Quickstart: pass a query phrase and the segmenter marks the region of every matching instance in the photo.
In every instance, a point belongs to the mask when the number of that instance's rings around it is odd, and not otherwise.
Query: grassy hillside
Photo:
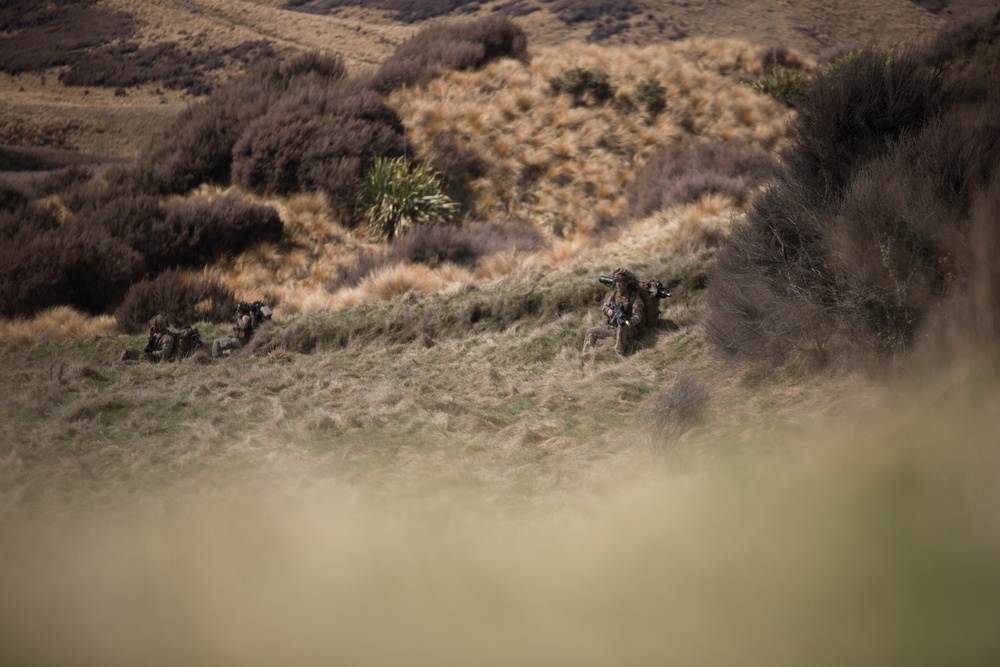
[[[1000,127],[988,112],[997,100],[995,20],[962,25],[917,53],[871,51],[822,66],[806,55],[748,41],[696,37],[654,46],[528,44],[528,54],[483,59],[474,28],[408,42],[397,18],[355,6],[330,14],[290,12],[275,2],[123,2],[97,4],[153,17],[146,29],[203,45],[243,44],[252,32],[292,51],[313,48],[334,30],[362,32],[378,66],[358,67],[368,56],[278,60],[196,99],[165,89],[93,90],[88,98],[140,107],[162,97],[171,124],[130,162],[85,173],[75,169],[22,178],[0,192],[0,286],[30,315],[0,323],[0,664],[711,664],[994,664],[1000,656],[997,406],[1000,274],[995,263]],[[117,362],[124,346],[142,347],[145,299],[176,305],[194,284],[275,304],[275,316],[246,347],[220,361],[202,353],[170,365]],[[390,242],[373,240],[345,194],[372,145],[434,167],[463,212],[453,224],[417,226]],[[658,323],[630,356],[580,349],[608,289],[596,279],[622,265],[672,285]],[[194,321],[208,341],[230,333],[225,315]],[[32,307],[55,293],[94,310]],[[217,306],[212,297],[183,311],[192,320]],[[27,292],[10,266],[36,266]],[[334,141],[346,125],[370,143]],[[796,77],[814,77],[821,85],[801,92]],[[99,301],[103,283],[121,298]],[[498,3],[472,3],[482,15]],[[310,153],[318,143],[342,152]]]

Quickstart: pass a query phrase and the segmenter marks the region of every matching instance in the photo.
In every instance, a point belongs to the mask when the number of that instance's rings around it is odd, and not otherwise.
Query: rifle
[[[612,311],[612,313],[609,317],[609,323],[620,326],[631,326],[631,323],[619,303],[613,301],[607,304],[607,309]]]
[[[151,354],[155,349],[159,338],[157,334],[151,330],[147,339],[147,343],[141,352],[139,358],[142,360],[152,359]]]

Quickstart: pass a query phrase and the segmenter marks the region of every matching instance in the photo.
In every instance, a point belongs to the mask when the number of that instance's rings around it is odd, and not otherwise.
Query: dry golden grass
[[[115,320],[111,315],[93,316],[78,311],[68,306],[58,306],[47,309],[32,317],[9,320],[0,319],[0,343],[23,344],[84,339],[96,337],[113,332],[115,328]]]
[[[508,60],[495,63],[481,71],[450,73],[421,88],[396,91],[389,100],[399,110],[420,153],[428,151],[438,136],[454,132],[477,154],[486,156],[491,165],[487,176],[473,184],[478,196],[474,213],[480,219],[509,214],[524,217],[544,227],[557,228],[567,236],[585,235],[621,213],[625,203],[621,193],[635,171],[657,147],[695,131],[704,137],[752,142],[771,150],[781,145],[789,112],[776,101],[757,94],[739,81],[759,73],[761,47],[747,43],[694,39],[657,47],[627,48],[584,46],[534,49],[531,65]],[[572,67],[605,70],[620,94],[632,94],[640,81],[653,77],[667,88],[667,109],[652,123],[640,112],[623,113],[611,105],[573,108],[568,97],[552,95],[549,80]]]

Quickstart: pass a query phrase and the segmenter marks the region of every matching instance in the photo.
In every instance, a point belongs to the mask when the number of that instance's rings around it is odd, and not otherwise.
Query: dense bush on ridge
[[[0,213],[0,263],[0,313],[6,316],[27,316],[53,305],[70,305],[93,314],[117,307],[129,286],[145,274],[154,274],[173,267],[200,267],[227,254],[236,254],[259,242],[281,240],[283,225],[275,209],[246,202],[235,194],[207,202],[175,201],[161,203],[153,196],[122,196],[61,222],[51,210],[35,205],[26,205]]]
[[[254,191],[285,195],[300,191],[320,189],[326,192],[335,206],[349,208],[353,200],[357,183],[375,156],[401,156],[408,152],[403,125],[397,113],[375,92],[353,85],[346,84],[338,86],[307,86],[291,91],[280,99],[264,114],[249,124],[233,148],[233,182]]]
[[[479,19],[436,25],[422,30],[398,48],[375,72],[368,76],[366,84],[383,94],[401,87],[418,85],[426,82],[447,70],[471,70],[480,68],[499,58],[527,59],[527,36],[523,30],[507,16],[495,15]]]
[[[801,101],[793,127],[795,143],[786,151],[775,183],[753,201],[745,219],[736,223],[720,254],[710,291],[709,334],[718,347],[735,356],[783,362],[795,351],[821,361],[835,351],[884,358],[911,347],[923,325],[958,290],[968,288],[968,276],[976,270],[970,239],[970,212],[975,202],[1000,196],[994,177],[1000,167],[1000,98],[986,80],[969,78],[929,64],[926,55],[913,49],[901,51],[864,50],[822,71]]]
[[[217,91],[205,100],[188,108],[161,137],[156,138],[140,158],[135,173],[130,177],[139,191],[163,194],[180,194],[202,183],[228,184],[231,180],[233,149],[248,126],[266,113],[275,102],[293,91],[312,86],[330,86],[344,79],[347,73],[342,58],[309,53],[284,62],[269,63],[253,69]]]

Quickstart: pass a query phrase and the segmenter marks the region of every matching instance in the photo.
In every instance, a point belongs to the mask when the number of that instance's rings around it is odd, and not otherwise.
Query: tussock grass
[[[694,39],[665,46],[636,49],[602,47],[536,49],[530,65],[512,60],[498,61],[475,73],[451,72],[421,87],[394,92],[389,98],[410,131],[408,135],[422,155],[430,153],[437,142],[461,137],[461,145],[476,155],[491,156],[484,175],[473,182],[473,214],[484,219],[499,214],[521,215],[572,236],[600,230],[608,219],[623,212],[622,187],[631,181],[634,170],[660,146],[693,133],[725,141],[741,140],[770,150],[782,144],[787,113],[780,104],[740,85],[739,77],[759,73],[759,48],[745,43]],[[641,83],[656,80],[666,88],[667,108],[652,122],[642,113],[621,113],[614,105],[573,107],[570,100],[552,94],[549,79],[572,67],[605,71],[618,89],[632,95]]]
[[[0,342],[5,343],[24,344],[74,340],[92,338],[108,334],[116,329],[114,316],[95,316],[81,312],[67,306],[57,306],[45,310],[29,318],[20,318],[8,320],[0,320]]]

